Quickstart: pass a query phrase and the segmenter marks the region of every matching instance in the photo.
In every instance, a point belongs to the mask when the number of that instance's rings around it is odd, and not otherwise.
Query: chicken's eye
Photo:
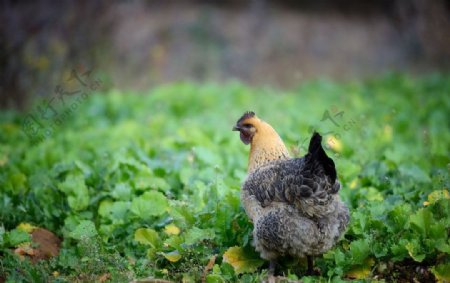
[[[253,126],[250,124],[244,124],[243,127],[246,128],[250,128]]]

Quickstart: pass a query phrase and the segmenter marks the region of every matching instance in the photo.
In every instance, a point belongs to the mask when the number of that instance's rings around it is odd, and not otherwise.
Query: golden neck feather
[[[257,131],[252,139],[250,153],[249,155],[248,172],[250,172],[275,160],[285,160],[290,158],[289,152],[278,134],[267,122],[261,121],[257,126]]]

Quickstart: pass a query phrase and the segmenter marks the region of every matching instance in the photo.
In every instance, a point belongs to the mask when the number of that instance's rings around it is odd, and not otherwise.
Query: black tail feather
[[[334,161],[330,158],[328,157],[323,148],[321,144],[322,140],[322,136],[318,133],[314,132],[310,142],[308,151],[311,159],[312,160],[316,159],[319,163],[323,166],[325,174],[330,177],[331,181],[334,183],[336,179],[336,171]]]

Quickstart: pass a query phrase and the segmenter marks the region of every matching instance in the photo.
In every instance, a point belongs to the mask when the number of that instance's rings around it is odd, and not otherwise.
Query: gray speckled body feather
[[[336,177],[334,162],[325,153],[321,145],[321,135],[315,134],[311,139],[309,152],[305,157],[285,160],[274,160],[250,172],[242,187],[241,200],[247,214],[254,223],[253,237],[256,250],[260,252],[262,258],[270,260],[287,255],[298,257],[322,254],[333,247],[345,229],[349,221],[349,211],[338,195],[340,184]]]

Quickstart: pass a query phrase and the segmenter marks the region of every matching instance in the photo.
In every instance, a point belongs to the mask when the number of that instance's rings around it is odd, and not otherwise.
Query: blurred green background
[[[425,0],[405,1],[371,0],[362,2],[357,0],[283,1],[256,0],[242,1],[100,1],[25,1],[3,0],[0,12],[0,106],[4,108],[13,107],[25,109],[30,98],[55,95],[57,85],[67,84],[72,69],[82,73],[91,69],[103,83],[103,89],[144,90],[162,83],[184,80],[207,81],[225,81],[236,79],[255,85],[267,85],[284,88],[295,87],[311,78],[326,77],[345,80],[365,78],[382,73],[396,71],[420,74],[436,71],[448,71],[450,64],[450,5],[448,0]]]

